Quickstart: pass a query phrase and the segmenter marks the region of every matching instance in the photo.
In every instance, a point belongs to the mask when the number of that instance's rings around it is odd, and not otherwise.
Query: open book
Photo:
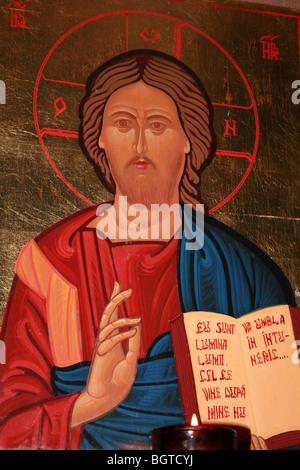
[[[285,305],[267,308],[255,311],[236,319],[223,314],[207,312],[189,312],[182,314],[171,322],[171,334],[180,389],[186,419],[188,423],[195,412],[202,424],[220,425],[245,428],[249,429],[250,433],[265,439],[269,449],[277,449],[300,445],[300,363],[298,351],[300,344],[300,309],[294,308]]]

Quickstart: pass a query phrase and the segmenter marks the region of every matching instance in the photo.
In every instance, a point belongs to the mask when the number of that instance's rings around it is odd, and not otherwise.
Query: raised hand
[[[77,399],[74,406],[72,418],[72,426],[94,420],[108,413],[118,406],[126,397],[130,391],[133,382],[135,377],[140,347],[140,318],[125,318],[119,319],[118,314],[118,306],[131,295],[131,289],[122,292],[120,285],[116,282],[109,302],[103,312],[95,344],[94,352],[86,388]],[[127,339],[128,341],[127,353],[124,353],[122,342]],[[122,327],[130,327],[129,331],[119,332]]]

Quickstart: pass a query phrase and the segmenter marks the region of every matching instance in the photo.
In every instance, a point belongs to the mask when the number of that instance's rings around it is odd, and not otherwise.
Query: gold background
[[[0,243],[1,260],[0,283],[0,322],[3,315],[13,276],[13,269],[18,254],[23,245],[51,224],[72,213],[87,206],[86,202],[71,191],[50,166],[39,141],[33,115],[33,97],[36,80],[43,61],[52,47],[66,32],[86,19],[109,12],[125,10],[145,10],[175,17],[201,30],[220,44],[232,57],[242,70],[253,92],[258,111],[260,130],[258,152],[252,169],[244,184],[235,196],[212,215],[244,235],[265,251],[282,269],[291,283],[299,304],[299,247],[298,243],[299,211],[299,106],[292,103],[292,82],[299,79],[299,58],[297,20],[300,11],[234,2],[214,2],[196,3],[156,0],[89,0],[85,2],[77,0],[53,0],[49,2],[37,1],[24,1],[27,28],[11,27],[9,2],[2,2],[0,10],[1,41],[0,56],[0,79],[6,83],[6,104],[0,104],[1,212]],[[151,48],[174,54],[174,21],[159,16],[140,14],[119,14],[100,19],[74,31],[55,50],[45,67],[38,91],[37,113],[40,129],[52,128],[78,132],[78,105],[84,94],[84,87],[65,84],[60,81],[84,83],[91,72],[112,56],[126,50],[126,20],[129,26],[128,49]],[[184,26],[181,30],[181,59],[200,76],[213,102],[249,106],[250,98],[239,74],[220,49],[191,28]],[[46,134],[43,140],[53,162],[66,179],[82,194],[96,204],[111,197],[100,184],[92,168],[81,153],[77,139]],[[224,149],[252,153],[254,147],[255,127],[253,111],[237,108],[214,106],[215,124],[219,149]],[[202,177],[202,192],[209,207],[215,207],[236,187],[248,168],[249,161],[244,158],[217,155]],[[279,51],[279,60],[263,60],[261,36],[272,34],[280,36],[274,41]],[[237,133],[235,137],[225,135],[224,118],[237,120]],[[160,38],[153,43],[142,38],[140,34],[145,27],[150,32],[154,27]],[[53,103],[61,95],[67,109],[56,118]],[[282,15],[270,15],[271,10]]]

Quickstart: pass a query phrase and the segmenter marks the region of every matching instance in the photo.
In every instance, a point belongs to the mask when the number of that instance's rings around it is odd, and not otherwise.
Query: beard
[[[156,239],[164,239],[168,240],[173,233],[181,224],[179,200],[179,190],[180,182],[179,177],[183,170],[180,162],[169,171],[164,168],[162,172],[154,165],[146,169],[143,173],[128,169],[129,165],[124,170],[118,166],[110,168],[113,179],[116,183],[115,206],[119,208],[117,224],[123,235],[122,230],[126,230],[128,220],[132,224],[131,229],[140,234],[141,240],[152,236]],[[129,211],[133,205],[138,212],[129,214]],[[126,197],[126,208],[119,198]],[[169,210],[161,209],[162,205],[169,206]],[[125,224],[122,218],[125,214],[126,219]],[[149,227],[151,227],[151,235],[149,235]],[[138,205],[142,205],[142,208],[137,208]],[[142,211],[145,207],[146,212]]]
[[[135,204],[142,204],[150,210],[151,208],[151,204],[172,204],[175,190],[174,179],[165,180],[165,178],[161,182],[159,178],[146,178],[138,176],[132,178],[125,178],[123,177],[119,178],[119,187],[122,195],[127,196],[127,200],[130,205]]]
[[[165,203],[171,205],[174,201],[174,193],[178,195],[178,201],[179,203],[179,190],[177,186],[177,193],[176,192],[176,183],[172,174],[167,178],[152,177],[137,175],[132,178],[125,177],[120,174],[117,179],[119,188],[122,195],[127,196],[127,200],[130,205],[135,204],[143,204],[149,211],[151,208],[151,204],[161,204]]]

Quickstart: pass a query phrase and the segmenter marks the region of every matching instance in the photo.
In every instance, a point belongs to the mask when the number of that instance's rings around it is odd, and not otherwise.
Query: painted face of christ
[[[95,71],[88,80],[85,96],[80,108],[81,121],[79,136],[82,150],[93,165],[104,186],[113,194],[126,196],[130,204],[139,203],[144,205],[180,202],[194,206],[203,202],[200,189],[200,174],[213,157],[216,149],[216,142],[213,126],[213,116],[211,103],[201,82],[183,63],[165,54],[147,50],[125,53],[113,59]]]
[[[179,184],[184,171],[186,154],[190,153],[190,144],[181,124],[175,103],[167,94],[160,90],[146,84],[142,80],[116,90],[109,98],[104,109],[101,133],[99,139],[99,147],[105,151],[110,171],[116,186],[116,196],[127,196],[127,201],[131,204],[141,203],[150,209],[151,204],[157,204],[166,203],[170,205],[179,202]]]

